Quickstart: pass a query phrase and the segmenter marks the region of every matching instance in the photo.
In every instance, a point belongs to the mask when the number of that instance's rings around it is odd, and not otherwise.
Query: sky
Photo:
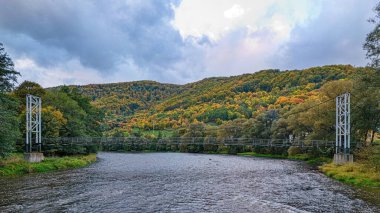
[[[35,0],[31,1],[19,0],[0,0],[0,41],[15,64],[15,69],[22,74],[18,81],[30,80],[47,87],[62,85],[121,82],[141,80],[152,80],[164,83],[184,84],[208,77],[237,75],[267,69],[291,70],[333,64],[351,64],[355,66],[365,66],[368,62],[362,47],[366,36],[374,26],[366,20],[374,16],[375,0],[193,0]]]

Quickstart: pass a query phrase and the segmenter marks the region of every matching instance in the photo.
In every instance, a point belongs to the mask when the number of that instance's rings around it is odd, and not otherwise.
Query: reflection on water
[[[361,193],[312,170],[302,162],[233,156],[191,154],[179,153],[150,153],[142,154],[98,153],[99,161],[87,168],[75,170],[27,176],[0,180],[0,212],[29,211],[41,211],[50,212],[54,211],[75,212],[152,212],[158,211],[171,212],[380,212],[380,206],[371,205],[360,199]],[[371,197],[380,195],[377,190]]]

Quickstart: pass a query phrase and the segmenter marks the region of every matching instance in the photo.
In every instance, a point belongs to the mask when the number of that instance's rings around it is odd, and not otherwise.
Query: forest
[[[78,90],[63,86],[59,89],[55,90],[47,90],[43,88],[37,83],[29,81],[24,81],[15,88],[16,79],[20,74],[14,69],[14,65],[11,59],[5,51],[1,43],[0,46],[0,78],[2,83],[0,85],[0,118],[1,122],[0,131],[0,158],[4,158],[8,156],[16,150],[16,142],[23,144],[25,136],[26,120],[25,109],[26,95],[29,94],[41,97],[43,101],[41,113],[42,123],[42,137],[46,138],[83,136],[94,137],[98,137],[102,136],[102,125],[104,117],[103,111],[92,105],[88,97],[80,94]],[[24,148],[21,145],[20,149]]]
[[[103,136],[122,137],[143,137],[149,139],[155,139],[167,137],[206,137],[276,139],[335,140],[335,96],[349,91],[352,95],[352,113],[351,117],[352,133],[352,141],[370,145],[376,141],[376,134],[380,127],[380,110],[379,105],[380,95],[378,70],[370,67],[354,67],[350,65],[332,65],[301,70],[266,70],[237,76],[208,78],[196,82],[183,85],[166,84],[150,81],[143,81],[107,84],[96,84],[81,86],[62,86],[51,88],[43,88],[35,82],[25,81],[15,87],[15,83],[19,73],[14,70],[13,63],[1,45],[2,75],[5,83],[1,84],[1,135],[0,153],[3,158],[15,148],[15,142],[24,139],[25,129],[25,95],[30,94],[41,97],[43,101],[42,116],[42,136],[46,138],[69,137],[99,137]]]
[[[249,74],[227,77],[209,78],[196,82],[183,85],[163,84],[147,81],[79,86],[64,86],[70,90],[74,90],[90,99],[93,106],[105,113],[102,129],[105,136],[114,136],[121,137],[134,136],[150,138],[189,136],[204,137],[208,136],[217,137],[240,137],[270,139],[286,139],[293,137],[304,139],[335,140],[335,97],[345,92],[350,92],[352,96],[352,116],[353,140],[359,142],[373,142],[380,123],[378,101],[380,97],[377,71],[369,67],[354,67],[350,65],[330,65],[321,67],[315,67],[302,70],[265,70]],[[63,87],[47,89],[54,91]]]

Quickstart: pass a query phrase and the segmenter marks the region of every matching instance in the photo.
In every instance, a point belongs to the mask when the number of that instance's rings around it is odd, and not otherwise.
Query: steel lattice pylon
[[[349,154],[350,152],[350,93],[345,93],[341,95],[336,97],[336,153],[339,154]]]
[[[26,152],[32,152],[34,147],[39,153],[41,150],[41,99],[42,98],[31,95],[27,95],[26,98]]]

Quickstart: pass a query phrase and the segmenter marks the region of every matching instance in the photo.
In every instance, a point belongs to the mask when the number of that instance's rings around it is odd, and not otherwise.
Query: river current
[[[369,192],[361,193],[355,189],[333,180],[314,170],[303,162],[273,159],[222,155],[191,154],[183,153],[142,153],[136,154],[114,153],[99,153],[97,162],[86,168],[50,173],[29,175],[21,177],[0,179],[0,212],[380,212],[380,204],[366,202],[364,197],[379,196]]]

